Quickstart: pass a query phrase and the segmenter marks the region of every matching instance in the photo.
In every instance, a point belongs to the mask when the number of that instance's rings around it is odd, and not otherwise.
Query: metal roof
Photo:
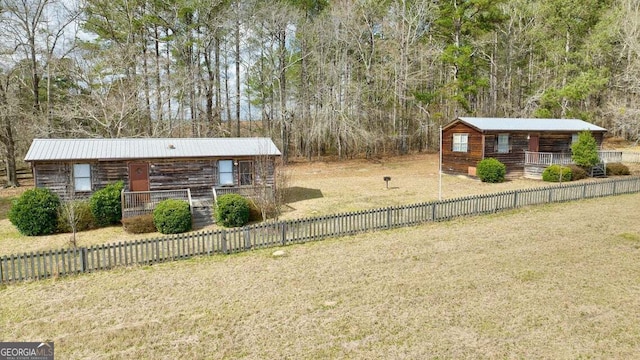
[[[24,161],[82,160],[111,160],[134,159],[183,158],[218,157],[269,155],[282,155],[271,139],[267,138],[120,138],[116,139],[34,139]]]
[[[606,129],[578,119],[551,119],[529,118],[489,118],[467,117],[459,117],[458,119],[480,130],[487,131],[557,131],[578,132],[587,130],[590,131],[607,131]]]

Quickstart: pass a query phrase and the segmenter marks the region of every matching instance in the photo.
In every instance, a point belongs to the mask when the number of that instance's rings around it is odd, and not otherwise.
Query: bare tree
[[[81,219],[82,203],[74,198],[70,198],[63,201],[59,209],[59,218],[63,219],[65,223],[64,225],[68,227],[71,233],[68,243],[73,249],[78,247],[77,235],[78,229]]]
[[[289,185],[290,179],[290,175],[283,161],[279,161],[274,157],[269,155],[265,148],[261,155],[254,157],[254,185],[255,191],[254,195],[251,199],[260,210],[263,220],[267,220],[271,216],[277,219],[285,202],[285,198]]]
[[[17,99],[10,94],[11,90],[12,78],[11,73],[5,74],[0,71],[0,142],[3,146],[5,163],[6,179],[6,184],[11,187],[20,186],[17,178],[16,159],[15,124],[19,108],[16,102]]]
[[[51,0],[0,0],[0,31],[3,35],[0,41],[0,118],[0,143],[2,143],[7,173],[7,182],[9,186],[18,186],[16,171],[16,134],[14,130],[19,119],[28,119],[32,128],[39,120],[48,118],[41,104],[42,77],[45,70],[49,79],[50,62],[57,52],[61,52],[56,56],[63,56],[73,48],[73,39],[66,32],[72,22],[77,20],[78,10],[68,7],[66,2]],[[51,105],[47,97],[47,109]],[[21,76],[28,71],[29,76]],[[28,88],[27,93],[21,91]]]
[[[79,95],[72,97],[68,103],[59,105],[54,108],[55,116],[64,122],[67,133],[80,137],[104,137],[111,138],[144,136],[149,130],[140,119],[148,115],[140,102],[142,97],[138,96],[144,92],[144,82],[139,78],[130,78],[122,75],[116,63],[117,59],[115,53],[110,67],[107,62],[95,64],[88,63],[81,67],[76,67],[76,75],[80,82],[87,85]],[[154,121],[152,133],[162,134],[161,124]]]

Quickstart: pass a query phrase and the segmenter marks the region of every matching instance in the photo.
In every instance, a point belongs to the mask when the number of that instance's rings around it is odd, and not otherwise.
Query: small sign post
[[[384,176],[383,180],[386,182],[386,188],[389,189],[388,184],[391,179],[391,177],[389,176]]]

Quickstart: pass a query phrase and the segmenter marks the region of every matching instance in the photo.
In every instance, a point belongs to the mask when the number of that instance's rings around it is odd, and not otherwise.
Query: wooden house
[[[178,192],[191,199],[213,199],[217,189],[221,192],[246,192],[259,187],[274,187],[275,159],[282,155],[271,139],[265,138],[123,138],[119,139],[34,139],[24,161],[31,164],[36,187],[49,188],[63,198],[85,198],[109,184],[120,180],[124,182],[124,193],[136,195],[130,199],[147,199],[147,205],[152,198],[175,197]]]
[[[564,164],[571,163],[571,145],[582,131],[590,131],[600,146],[606,129],[578,119],[490,118],[460,117],[442,128],[442,169],[444,173],[475,176],[477,163],[486,158],[495,158],[506,165],[508,178],[522,176],[539,179],[545,167],[555,163]]]

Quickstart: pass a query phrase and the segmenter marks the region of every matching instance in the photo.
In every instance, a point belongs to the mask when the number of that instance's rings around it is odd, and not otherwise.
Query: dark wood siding
[[[48,188],[63,199],[67,199],[67,189],[70,185],[72,181],[70,164],[59,162],[48,162],[44,163],[33,164],[35,186],[41,188]]]
[[[73,164],[87,163],[91,164],[92,191],[99,190],[109,184],[120,180],[124,182],[125,190],[129,191],[128,164],[132,161],[149,163],[149,172],[150,190],[169,190],[190,188],[193,196],[213,196],[212,187],[218,185],[218,160],[234,160],[234,184],[238,187],[237,161],[249,160],[253,162],[255,170],[255,181],[260,183],[264,177],[268,185],[274,185],[275,179],[275,158],[270,157],[265,160],[261,157],[238,157],[236,158],[178,159],[157,159],[122,161],[100,161],[48,162],[33,162],[35,181],[36,187],[46,187],[58,194],[63,200],[72,197],[78,198],[85,198],[90,196],[91,192],[73,194],[73,183],[72,172]]]
[[[255,158],[254,162],[255,180],[256,184],[261,184],[265,183],[269,185],[275,185],[275,159],[272,157],[265,157],[263,158]]]
[[[485,134],[485,145],[484,158],[496,158],[506,166],[507,172],[522,171],[524,166],[524,152],[528,147],[528,143],[527,134],[523,133],[494,132]],[[509,151],[506,153],[499,153],[498,150],[497,139],[499,134],[509,134]]]
[[[204,159],[181,159],[177,160],[158,160],[150,161],[150,169],[149,174],[150,186],[150,190],[160,190],[183,189],[189,188],[201,190],[201,188],[211,188],[215,182],[215,169],[213,164],[216,160]]]
[[[469,171],[469,167],[475,167],[482,158],[483,148],[483,135],[475,129],[462,123],[458,123],[442,131],[443,132],[442,139],[443,147],[442,156],[443,158],[442,171],[446,173],[467,175]],[[468,147],[467,152],[453,152],[453,134],[464,133],[468,134]]]
[[[604,137],[604,133],[600,132],[596,133],[592,133],[599,147],[601,147],[603,142]]]
[[[572,139],[572,133],[540,133],[539,142],[539,152],[565,153],[569,153],[571,152],[570,148]]]
[[[125,189],[128,190],[129,183],[128,178],[128,171],[127,162],[121,161],[109,161],[105,162],[101,162],[92,164],[92,168],[95,175],[92,180],[93,184],[93,191],[98,190],[103,188],[112,183],[122,180],[124,183]]]

